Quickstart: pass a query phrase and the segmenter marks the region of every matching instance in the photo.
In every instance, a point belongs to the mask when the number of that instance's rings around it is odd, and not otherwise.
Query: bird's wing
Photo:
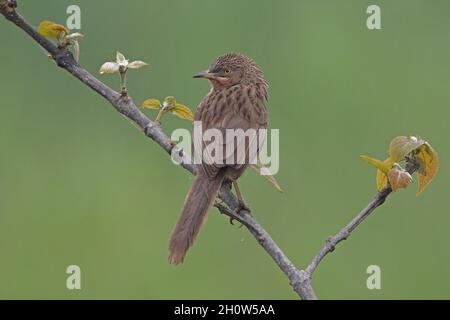
[[[259,150],[264,142],[263,138],[258,140],[259,130],[267,127],[267,115],[263,99],[254,99],[252,95],[248,95],[249,90],[246,87],[240,86],[236,88],[233,87],[224,92],[212,93],[206,97],[200,106],[195,116],[195,121],[201,121],[203,137],[194,137],[194,150],[199,150],[198,148],[202,145],[202,166],[206,173],[211,177],[215,177],[221,168],[228,167],[238,170],[246,166],[254,161]]]

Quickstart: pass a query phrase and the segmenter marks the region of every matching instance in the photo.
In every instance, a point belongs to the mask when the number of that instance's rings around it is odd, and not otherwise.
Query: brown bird
[[[238,163],[236,155],[229,155],[224,151],[221,159],[212,163],[205,161],[204,154],[200,153],[203,158],[202,164],[197,166],[197,175],[187,196],[179,219],[172,233],[169,245],[169,262],[175,264],[182,263],[188,250],[192,245],[197,236],[209,209],[212,205],[224,180],[228,179],[232,181],[241,207],[246,208],[238,185],[236,181],[243,173],[252,159],[249,151],[251,145],[257,143],[256,152],[258,152],[262,142],[258,139],[226,139],[227,129],[240,129],[244,130],[253,129],[258,133],[260,129],[267,128],[268,118],[265,104],[268,98],[268,85],[260,68],[253,59],[237,53],[230,53],[217,58],[207,71],[196,74],[193,78],[204,78],[208,79],[212,87],[210,92],[204,97],[195,114],[194,121],[201,121],[203,133],[209,129],[216,129],[221,131],[224,136],[222,146],[225,151],[228,144],[234,143],[234,153],[241,143],[245,143],[245,160]],[[194,152],[199,152],[195,139],[203,139],[194,135]],[[200,145],[207,146],[205,142],[201,140]]]

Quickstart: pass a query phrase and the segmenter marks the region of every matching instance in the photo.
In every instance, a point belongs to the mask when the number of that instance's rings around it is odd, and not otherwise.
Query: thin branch
[[[143,131],[145,135],[153,140],[161,146],[167,153],[172,154],[173,151],[180,153],[180,150],[174,150],[174,146],[168,136],[164,133],[159,124],[151,120],[142,113],[129,96],[124,96],[113,90],[97,79],[75,61],[71,53],[66,48],[58,48],[49,41],[41,36],[26,20],[15,11],[17,4],[15,0],[0,0],[0,11],[6,18],[28,34],[32,38],[50,54],[58,66],[66,70],[104,98],[109,101],[114,108],[134,123]],[[219,197],[229,207],[221,206],[218,207],[221,212],[243,223],[251,233],[287,276],[293,288],[302,299],[317,299],[308,279],[306,277],[304,271],[298,270],[278,246],[263,227],[252,217],[248,211],[244,210],[237,212],[238,208],[238,202],[236,198],[231,192],[229,188],[225,183],[220,190]],[[195,166],[189,163],[184,155],[182,155],[182,166],[191,173],[195,174],[196,170]]]
[[[361,223],[379,206],[384,203],[384,202],[387,197],[391,192],[391,188],[389,187],[378,193],[368,205],[352,220],[334,236],[330,237],[326,240],[324,245],[308,266],[305,271],[311,276],[319,264],[326,255],[334,250],[337,244],[344,240],[348,238],[353,230]]]
[[[335,235],[330,237],[326,240],[324,245],[312,260],[305,270],[306,274],[311,278],[313,273],[319,264],[327,254],[333,252],[336,246],[342,241],[347,239],[351,235],[352,231],[368,217],[376,208],[380,206],[385,202],[387,198],[392,192],[391,186],[387,186],[377,194],[367,206],[352,220]],[[418,163],[407,163],[407,170],[411,175],[418,170]]]

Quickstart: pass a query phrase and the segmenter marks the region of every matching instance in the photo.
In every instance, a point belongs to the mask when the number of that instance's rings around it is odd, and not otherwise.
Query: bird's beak
[[[198,78],[215,79],[216,77],[216,75],[208,70],[207,71],[203,71],[198,73],[193,76],[193,78]]]

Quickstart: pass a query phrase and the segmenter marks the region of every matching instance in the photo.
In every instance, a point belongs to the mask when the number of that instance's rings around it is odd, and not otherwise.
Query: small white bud
[[[76,40],[84,37],[84,35],[78,32],[70,34],[65,37],[66,40]]]
[[[122,65],[123,63],[128,62],[123,54],[119,52],[117,52],[116,55],[116,60],[117,64],[118,64]]]
[[[134,61],[128,64],[128,68],[133,69],[138,69],[143,67],[147,65],[148,65],[148,64],[142,61]]]
[[[119,71],[119,66],[117,63],[111,62],[105,62],[101,67],[99,71],[100,74],[102,74],[106,73],[111,74],[115,73]]]

